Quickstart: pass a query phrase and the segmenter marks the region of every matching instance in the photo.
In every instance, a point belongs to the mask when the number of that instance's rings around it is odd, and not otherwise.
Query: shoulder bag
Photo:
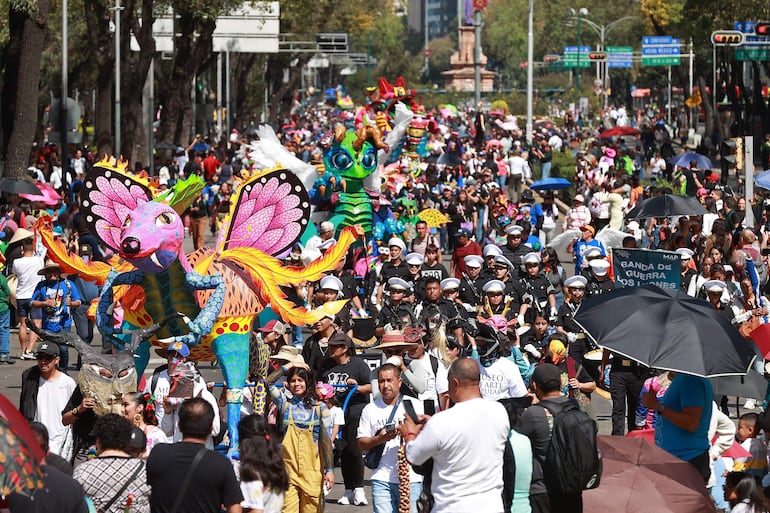
[[[365,466],[370,469],[376,469],[379,465],[385,446],[385,444],[381,444],[369,450],[364,458]],[[399,397],[391,412],[386,424],[390,424],[393,420],[396,412],[402,400],[402,396],[400,394]]]

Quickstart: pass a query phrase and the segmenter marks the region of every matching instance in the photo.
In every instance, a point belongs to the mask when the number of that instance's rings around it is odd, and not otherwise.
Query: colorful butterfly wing
[[[288,251],[299,238],[306,228],[310,214],[310,200],[306,189],[295,174],[285,169],[281,169],[254,176],[240,186],[230,212],[230,219],[225,224],[220,232],[217,248],[221,251],[229,248],[246,247],[257,249],[269,255],[278,256]]]
[[[148,185],[133,177],[126,174],[119,170],[96,164],[84,179],[81,195],[82,212],[93,233],[107,246],[117,251],[120,246],[121,229],[128,214],[139,206],[153,199],[153,195]]]

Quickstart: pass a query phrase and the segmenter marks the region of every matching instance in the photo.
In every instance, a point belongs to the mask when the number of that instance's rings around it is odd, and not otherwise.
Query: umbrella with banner
[[[627,513],[704,513],[716,511],[700,476],[693,465],[674,456],[644,439],[624,437],[599,435],[597,439],[598,447],[602,454],[603,470],[600,487],[582,492],[584,513],[622,512]]]
[[[31,194],[42,194],[41,190],[33,183],[30,180],[14,178],[4,178],[0,178],[0,191],[12,194],[18,194],[22,193]]]
[[[626,218],[631,220],[653,218],[662,218],[681,215],[694,216],[707,214],[708,212],[696,199],[687,197],[669,194],[663,194],[665,195],[655,196],[641,202],[628,212]]]
[[[573,184],[568,180],[563,178],[555,177],[551,177],[543,179],[533,182],[530,186],[531,189],[541,191],[552,191],[565,189],[570,187]]]
[[[640,134],[639,130],[631,127],[621,126],[617,126],[610,129],[599,134],[599,138],[605,139],[614,137],[623,136],[636,136]]]
[[[707,301],[691,297],[681,290],[669,290],[650,285],[623,288],[584,300],[574,319],[598,345],[652,368],[681,372],[702,377],[745,375],[755,358],[755,352],[750,342],[746,341],[732,324],[715,310]]]
[[[695,152],[685,152],[674,157],[669,160],[669,163],[674,166],[689,168],[692,161],[696,161],[696,167],[703,170],[712,169],[716,167],[709,157]]]

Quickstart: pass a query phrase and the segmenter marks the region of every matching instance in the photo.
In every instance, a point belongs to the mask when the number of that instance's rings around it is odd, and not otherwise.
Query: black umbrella
[[[743,338],[735,327],[706,301],[689,296],[681,290],[667,290],[651,285],[623,288],[585,300],[574,318],[598,345],[653,368],[676,371],[706,377],[746,374],[755,356],[751,343]]]
[[[675,195],[666,194],[659,196],[655,196],[644,201],[635,206],[627,215],[627,219],[635,219],[658,218],[685,215],[703,215],[709,213],[695,198],[691,198]]]
[[[42,192],[35,184],[28,180],[19,178],[4,178],[0,178],[0,191],[6,192],[12,194],[21,194],[42,195]]]
[[[458,157],[453,154],[446,153],[442,153],[438,158],[436,162],[437,165],[456,166],[462,166],[462,161]]]
[[[768,382],[763,375],[751,369],[745,376],[724,376],[711,378],[714,394],[764,400],[766,395]]]
[[[156,148],[154,149],[163,150],[172,150],[176,151],[179,146],[180,145],[170,143],[162,142],[156,142],[154,146]]]

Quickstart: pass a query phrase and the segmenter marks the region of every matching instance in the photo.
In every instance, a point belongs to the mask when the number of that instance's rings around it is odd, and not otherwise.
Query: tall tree
[[[17,177],[23,176],[27,167],[32,143],[35,139],[38,116],[38,83],[40,75],[40,66],[50,8],[50,0],[15,0],[9,3],[9,43],[5,54],[3,74],[6,78],[3,83],[0,131],[0,159],[3,163],[3,175]]]

